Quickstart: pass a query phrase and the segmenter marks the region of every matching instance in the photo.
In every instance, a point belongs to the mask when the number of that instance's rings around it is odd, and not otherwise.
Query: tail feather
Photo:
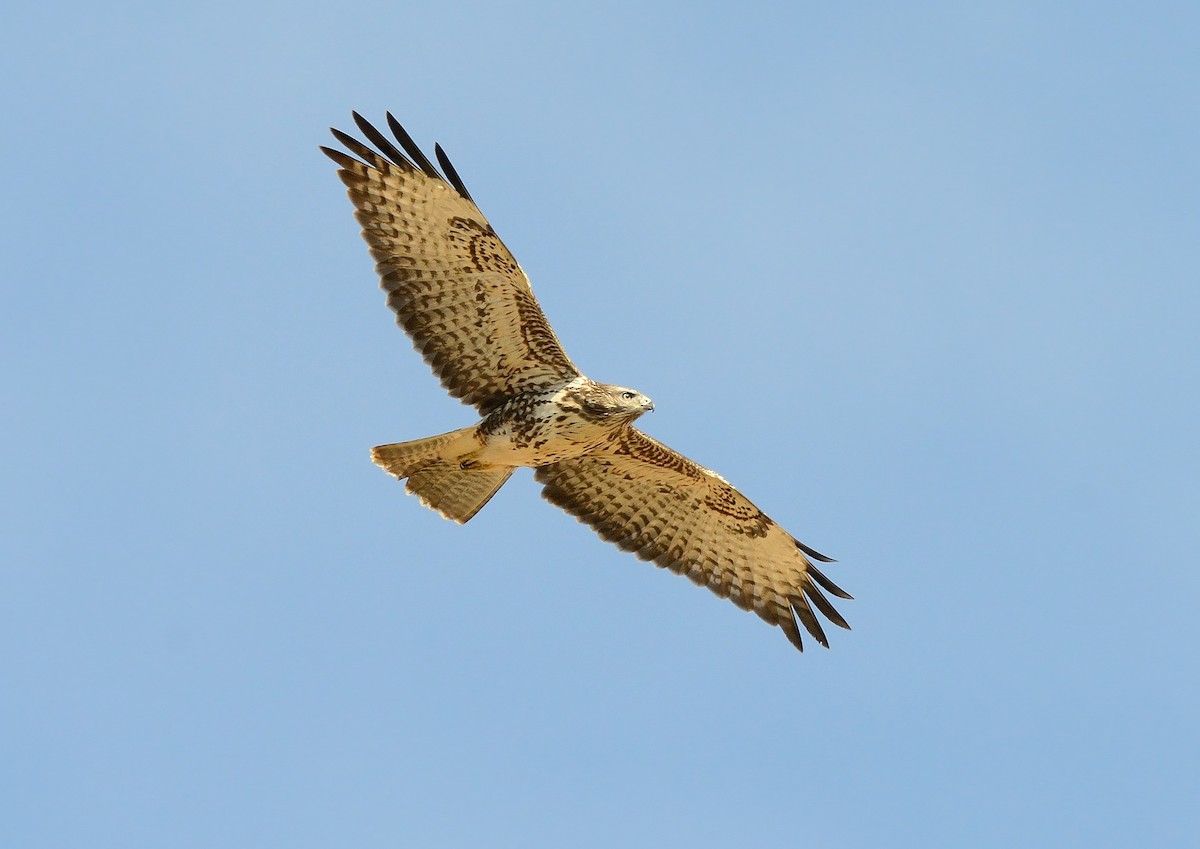
[[[400,480],[407,478],[406,491],[418,496],[422,503],[455,522],[464,523],[474,516],[491,498],[513,473],[513,467],[465,469],[460,464],[480,448],[475,425],[461,430],[413,441],[378,446],[371,450],[373,461]]]
[[[480,470],[463,470],[456,464],[438,464],[427,466],[411,474],[406,485],[407,491],[418,496],[424,505],[437,511],[444,517],[460,523],[468,522],[493,496],[515,471],[511,466]]]
[[[475,433],[476,427],[472,426],[444,434],[406,442],[383,445],[373,448],[371,454],[373,462],[400,479],[406,478],[418,470],[433,463],[455,461],[466,456],[479,449],[480,443]]]

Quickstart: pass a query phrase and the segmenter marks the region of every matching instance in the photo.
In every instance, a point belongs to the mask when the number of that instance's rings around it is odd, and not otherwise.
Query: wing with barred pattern
[[[403,152],[380,131],[354,112],[356,125],[379,152],[335,129],[332,133],[358,160],[339,150],[320,148],[341,167],[338,173],[348,192],[398,323],[404,328],[448,391],[486,415],[511,396],[580,375],[562,348],[533,293],[526,275],[477,207],[444,152],[437,146],[436,155],[445,176],[428,160],[397,121],[388,113],[388,124]]]
[[[795,648],[804,649],[797,621],[823,646],[829,645],[814,609],[838,627],[850,628],[822,593],[822,589],[842,599],[851,598],[815,567],[812,561],[833,562],[793,538],[724,479],[630,426],[611,444],[580,457],[537,468],[535,478],[544,485],[543,497],[592,527],[604,539],[691,580],[782,629]]]

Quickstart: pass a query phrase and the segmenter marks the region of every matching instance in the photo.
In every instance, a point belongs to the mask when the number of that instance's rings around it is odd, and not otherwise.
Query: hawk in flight
[[[520,466],[532,467],[546,499],[592,527],[602,538],[702,585],[781,629],[796,648],[803,650],[800,625],[823,646],[829,646],[817,612],[839,627],[850,627],[822,593],[851,598],[812,564],[832,561],[792,537],[720,476],[634,428],[634,422],[654,405],[634,389],[591,381],[568,358],[534,296],[527,276],[482,214],[440,146],[434,146],[440,172],[389,113],[387,121],[395,142],[354,112],[357,127],[375,149],[334,128],[333,135],[352,154],[321,147],[339,167],[392,311],[449,393],[479,410],[479,423],[434,437],[374,447],[371,458],[429,507],[460,524],[472,518]]]

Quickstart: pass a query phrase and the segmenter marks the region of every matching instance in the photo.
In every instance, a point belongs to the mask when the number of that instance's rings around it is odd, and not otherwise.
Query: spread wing
[[[532,292],[527,276],[483,216],[440,146],[434,147],[445,176],[429,161],[390,113],[386,120],[403,151],[355,112],[357,126],[380,152],[335,129],[332,134],[359,160],[330,148],[320,148],[340,166],[339,177],[347,187],[392,310],[447,390],[485,415],[516,393],[573,378],[580,374],[564,352]]]
[[[839,627],[850,628],[821,592],[821,588],[842,599],[852,598],[817,570],[810,559],[833,562],[793,538],[725,480],[630,426],[611,444],[580,457],[537,468],[535,478],[544,485],[543,496],[596,530],[602,538],[689,579],[780,627],[797,649],[804,650],[797,619],[822,646],[829,645],[814,608]]]

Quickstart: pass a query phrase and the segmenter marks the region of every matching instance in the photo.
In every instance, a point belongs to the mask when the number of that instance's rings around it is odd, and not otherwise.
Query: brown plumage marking
[[[480,273],[492,272],[510,276],[514,276],[520,273],[519,265],[491,228],[483,228],[479,222],[459,217],[450,220],[451,229],[463,239],[473,270]]]
[[[337,164],[395,318],[450,394],[475,407],[483,417],[476,425],[433,437],[375,447],[371,457],[429,506],[454,521],[468,522],[505,482],[516,466],[532,466],[545,498],[592,527],[602,538],[706,588],[777,627],[802,651],[801,627],[824,646],[829,644],[816,612],[840,627],[850,627],[821,592],[851,598],[812,564],[830,560],[792,537],[724,479],[636,429],[632,424],[654,405],[634,390],[588,380],[571,362],[540,307],[523,270],[480,211],[444,151],[435,145],[436,166],[389,113],[386,120],[396,143],[356,113],[353,120],[375,149],[336,129],[333,134],[348,152],[321,148]]]

